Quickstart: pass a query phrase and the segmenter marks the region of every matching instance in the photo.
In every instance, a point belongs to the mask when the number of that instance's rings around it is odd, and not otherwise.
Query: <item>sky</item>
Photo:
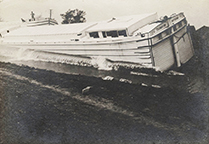
[[[209,0],[1,0],[0,7],[0,17],[5,21],[18,21],[22,18],[26,19],[30,18],[30,12],[33,11],[35,12],[35,16],[41,15],[44,17],[49,17],[49,10],[52,9],[52,17],[56,19],[60,23],[62,20],[59,14],[63,14],[69,9],[75,9],[77,8],[86,12],[86,16],[87,22],[97,21],[109,19],[113,17],[129,15],[133,15],[140,14],[157,12],[159,17],[167,15],[168,16],[174,13],[184,12],[187,19],[190,24],[195,26],[197,30],[204,25],[209,26]]]

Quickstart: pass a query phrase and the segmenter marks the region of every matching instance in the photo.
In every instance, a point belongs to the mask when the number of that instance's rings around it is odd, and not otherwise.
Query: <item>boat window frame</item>
[[[172,33],[171,28],[167,28],[169,29],[165,30],[166,35],[170,35]]]
[[[173,29],[175,32],[178,28],[177,29],[177,24],[176,24],[174,26],[173,24]]]
[[[90,32],[88,33],[90,38],[106,38],[110,37],[113,38],[124,37],[128,37],[127,32],[127,30],[121,29],[123,30],[118,30],[104,31],[100,31],[96,32],[98,31]]]
[[[89,35],[91,38],[99,38],[99,33],[97,32],[90,32]],[[92,35],[93,34],[95,35]]]
[[[162,34],[162,33],[162,32],[157,35],[157,36],[160,41],[163,37]]]
[[[108,37],[113,37],[111,38],[120,37],[118,35],[118,31],[117,30],[114,30],[110,31],[106,31],[107,38]]]
[[[178,28],[182,27],[182,22],[181,20],[178,24]]]
[[[102,31],[103,38],[107,38],[107,36],[106,31]]]
[[[171,22],[173,22],[179,19],[179,17],[177,16],[173,18],[172,18]]]
[[[156,30],[158,31],[163,29],[164,28],[168,27],[168,24],[167,23],[163,23],[161,24],[158,26],[157,26]]]
[[[118,36],[122,36],[127,37],[127,33],[126,30],[118,30]],[[122,32],[121,34],[119,33]]]

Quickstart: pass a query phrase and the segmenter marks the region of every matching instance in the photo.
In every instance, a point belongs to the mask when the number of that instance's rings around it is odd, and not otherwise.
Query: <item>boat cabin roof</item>
[[[153,21],[157,20],[157,13],[152,13],[148,14],[144,14],[138,15],[126,16],[114,18],[111,19],[106,21],[97,23],[96,25],[88,29],[87,28],[87,32],[107,31],[120,30],[128,30],[129,34],[133,33],[133,31],[142,27]]]
[[[81,33],[90,27],[96,24],[97,23],[79,23],[75,24],[69,24],[57,25],[53,25],[49,26],[49,25],[33,27],[22,27],[13,31],[10,35],[10,36],[13,35],[31,35],[51,35],[68,34],[76,34]]]

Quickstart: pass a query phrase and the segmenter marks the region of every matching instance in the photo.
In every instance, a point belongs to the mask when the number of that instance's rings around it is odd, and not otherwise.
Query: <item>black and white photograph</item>
[[[209,144],[209,0],[203,0],[92,0],[0,0],[0,144]]]

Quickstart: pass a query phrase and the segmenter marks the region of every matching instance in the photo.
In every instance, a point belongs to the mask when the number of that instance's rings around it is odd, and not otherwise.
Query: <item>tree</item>
[[[60,15],[62,18],[63,19],[62,24],[77,23],[82,23],[86,22],[86,18],[84,17],[86,14],[84,11],[76,9],[74,10],[70,10],[70,9],[64,14],[60,14]]]

